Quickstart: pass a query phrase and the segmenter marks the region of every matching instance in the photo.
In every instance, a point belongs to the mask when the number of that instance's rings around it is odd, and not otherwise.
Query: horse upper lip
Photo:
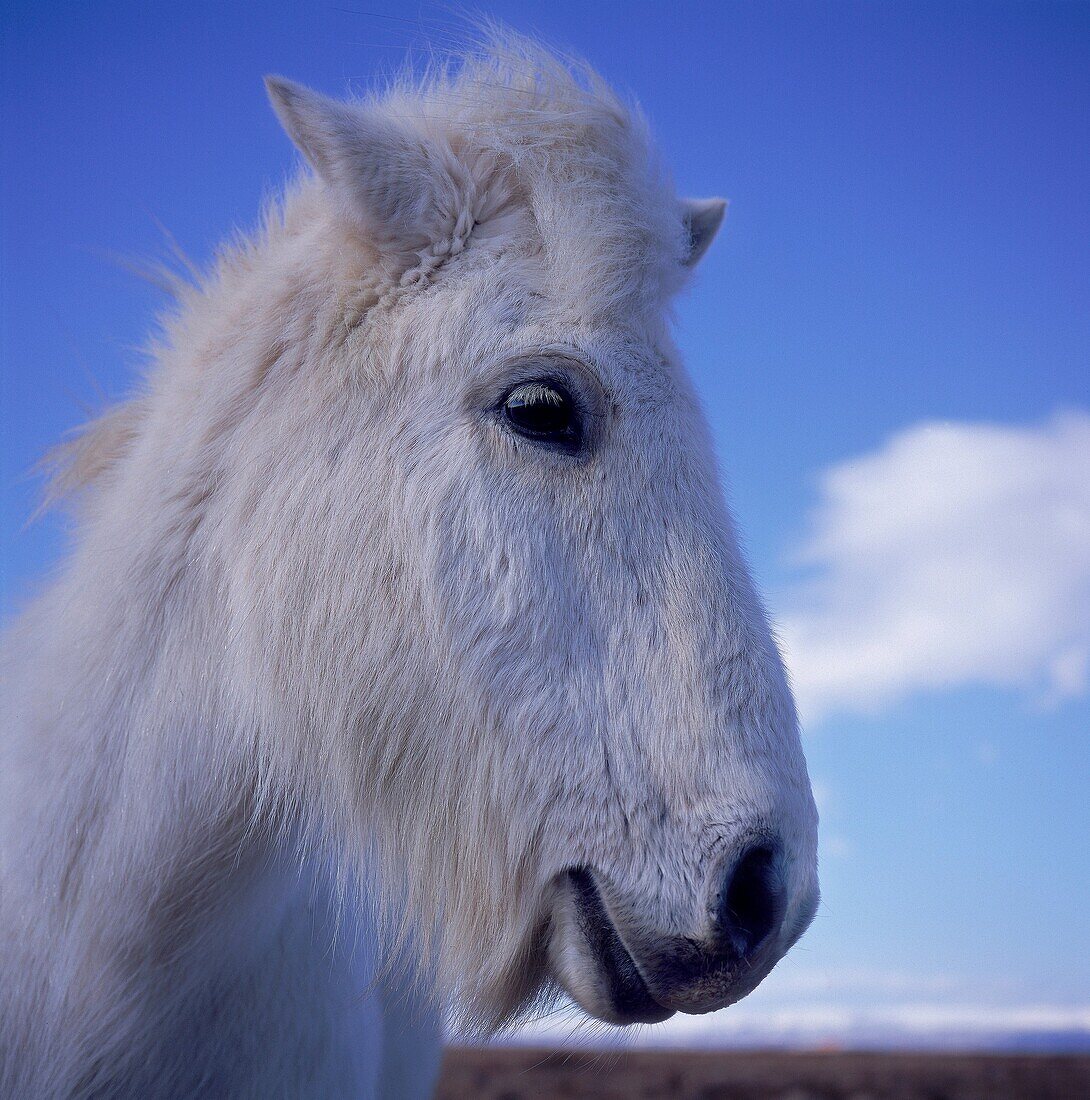
[[[600,967],[608,988],[612,1006],[618,1017],[628,1022],[659,1022],[673,1015],[673,1010],[662,1005],[652,996],[644,979],[609,915],[592,873],[584,867],[568,871],[567,876],[575,899],[580,931]]]

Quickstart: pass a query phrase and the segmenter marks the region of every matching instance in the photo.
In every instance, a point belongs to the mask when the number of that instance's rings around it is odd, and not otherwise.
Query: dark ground
[[[441,1100],[536,1100],[540,1098],[598,1098],[608,1100],[858,1100],[1090,1100],[1090,1055],[1048,1055],[888,1053],[833,1053],[642,1051],[610,1052],[485,1048],[451,1048],[446,1054],[438,1095]]]

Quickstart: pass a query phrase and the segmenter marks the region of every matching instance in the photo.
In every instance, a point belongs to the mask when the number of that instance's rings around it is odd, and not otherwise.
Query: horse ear
[[[432,232],[452,198],[453,181],[441,151],[419,135],[380,116],[363,105],[334,100],[301,85],[278,76],[270,76],[264,81],[273,107],[285,131],[337,199],[344,213],[361,225],[378,246],[404,252],[423,248],[433,239]]]
[[[713,241],[722,223],[727,205],[725,200],[717,198],[708,199],[685,199],[682,203],[682,214],[688,237],[689,251],[684,263],[688,267],[693,267],[701,258]]]

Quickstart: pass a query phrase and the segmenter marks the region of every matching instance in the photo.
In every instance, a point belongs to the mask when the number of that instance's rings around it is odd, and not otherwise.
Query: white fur
[[[576,863],[600,867],[667,932],[692,928],[708,862],[750,828],[775,828],[790,858],[784,950],[806,921],[814,887],[814,810],[783,669],[733,535],[700,409],[668,335],[668,304],[723,217],[721,203],[681,205],[656,161],[641,117],[586,70],[511,38],[417,85],[403,82],[375,101],[339,105],[282,80],[269,82],[276,109],[313,167],[271,213],[261,233],[230,248],[200,285],[182,288],[140,393],[93,424],[57,458],[56,493],[80,492],[78,534],[66,566],[6,637],[1,836],[0,1092],[3,1096],[424,1096],[436,1071],[440,1014],[464,1029],[491,1030],[555,996],[555,979],[543,945],[553,876]],[[595,411],[593,451],[585,460],[545,451],[506,432],[487,410],[513,379],[534,377],[543,364],[572,372]]]

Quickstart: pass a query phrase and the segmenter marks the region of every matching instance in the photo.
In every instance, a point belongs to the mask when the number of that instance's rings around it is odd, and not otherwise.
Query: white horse
[[[278,78],[267,83],[275,110],[310,166],[253,238],[233,245],[199,284],[182,289],[141,391],[90,425],[60,453],[52,493],[79,496],[78,533],[68,563],[7,635],[2,807],[0,1092],[4,1097],[421,1096],[433,1086],[443,1021],[465,1033],[489,1032],[566,994],[593,1017],[620,1024],[717,1009],[750,992],[801,934],[816,909],[816,816],[785,672],[730,526],[703,417],[669,335],[669,304],[720,225],[722,201],[679,201],[651,150],[644,121],[588,70],[512,38],[371,101],[340,103]]]

